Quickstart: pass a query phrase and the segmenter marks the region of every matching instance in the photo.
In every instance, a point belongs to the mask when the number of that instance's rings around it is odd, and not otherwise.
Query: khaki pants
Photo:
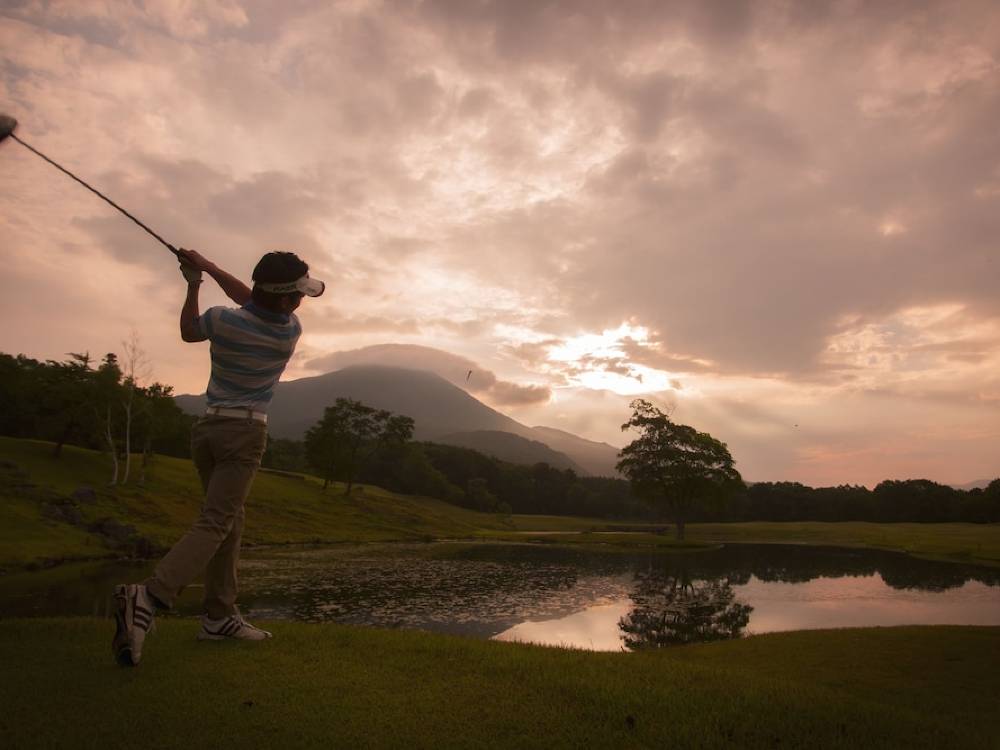
[[[236,613],[236,599],[238,591],[237,569],[245,514],[244,505],[265,449],[267,432],[265,423],[254,420],[207,415],[199,420],[192,432],[192,455],[205,492],[205,499],[199,518],[158,564],[152,576],[144,583],[156,599],[171,607],[180,592],[204,572],[205,578],[204,612],[212,619],[219,619]]]

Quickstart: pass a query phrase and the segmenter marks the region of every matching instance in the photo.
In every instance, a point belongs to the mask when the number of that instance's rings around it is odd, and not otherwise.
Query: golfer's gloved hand
[[[202,282],[202,271],[195,268],[182,262],[180,265],[181,272],[188,284],[196,284]]]

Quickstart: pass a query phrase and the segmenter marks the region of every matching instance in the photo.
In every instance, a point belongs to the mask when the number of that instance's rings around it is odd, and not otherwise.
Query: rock
[[[82,515],[78,508],[70,504],[45,503],[42,507],[42,512],[43,516],[49,519],[70,524],[76,526],[81,526],[84,520]]]
[[[92,523],[87,527],[89,531],[100,535],[113,544],[120,545],[128,544],[137,533],[137,529],[131,525],[122,523],[113,518],[105,517],[98,520]]]
[[[76,502],[87,504],[92,504],[96,502],[97,498],[96,492],[93,488],[86,486],[81,486],[76,488],[71,495],[71,499]]]

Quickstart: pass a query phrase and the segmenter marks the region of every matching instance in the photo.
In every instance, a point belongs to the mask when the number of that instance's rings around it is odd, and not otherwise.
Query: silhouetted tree
[[[305,446],[303,442],[284,438],[277,438],[269,436],[266,449],[262,461],[262,467],[291,472],[304,472],[309,468],[305,453]]]
[[[467,498],[469,505],[483,512],[493,512],[499,503],[495,495],[489,491],[486,480],[482,478],[469,479],[466,489]]]
[[[94,428],[94,418],[90,405],[93,372],[90,368],[90,359],[88,354],[71,353],[65,362],[48,361],[43,368],[38,369],[39,381],[38,429],[41,433],[51,438],[55,443],[52,456],[59,459],[64,444],[85,438]]]
[[[617,469],[629,479],[636,494],[664,510],[675,522],[678,539],[684,540],[685,524],[694,506],[712,497],[731,492],[742,485],[741,477],[734,467],[732,458],[725,444],[706,433],[699,432],[690,426],[677,424],[648,401],[637,399],[631,403],[633,415],[622,427],[622,431],[637,430],[640,436],[620,451]]]
[[[350,495],[357,471],[380,449],[387,445],[405,443],[412,435],[414,424],[413,419],[384,410],[375,409],[352,399],[338,398],[333,405],[326,408],[322,419],[307,432],[305,439],[307,458],[316,469],[322,472],[325,490],[336,471],[342,476],[347,485],[345,494]]]
[[[155,381],[148,386],[137,390],[136,419],[137,440],[142,446],[142,460],[140,474],[140,483],[145,482],[147,474],[157,449],[171,455],[187,456],[189,452],[190,434],[191,425],[194,418],[186,414],[179,408],[174,400],[172,387]]]

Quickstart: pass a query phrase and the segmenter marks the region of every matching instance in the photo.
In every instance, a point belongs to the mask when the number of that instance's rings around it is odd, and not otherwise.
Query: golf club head
[[[8,115],[0,113],[0,142],[7,138],[13,132],[17,125],[17,120],[14,118]]]

